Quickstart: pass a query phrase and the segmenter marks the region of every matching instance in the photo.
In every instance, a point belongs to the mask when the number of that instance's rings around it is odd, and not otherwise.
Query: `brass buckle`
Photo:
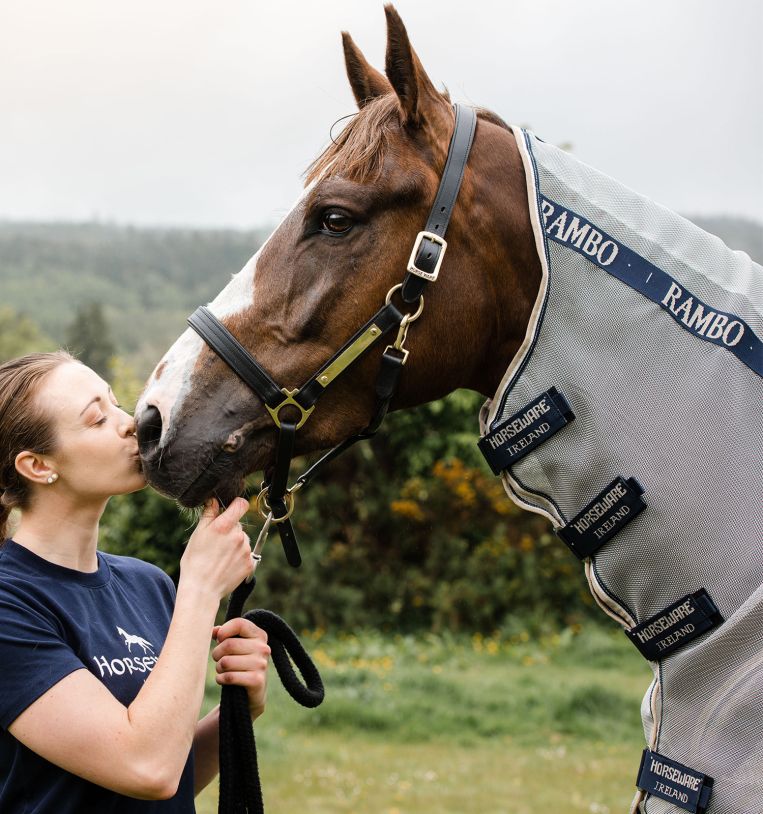
[[[289,518],[293,512],[295,504],[293,492],[288,490],[284,493],[284,499],[286,504],[287,510],[286,514],[277,518],[272,515],[272,510],[268,503],[266,497],[269,490],[269,486],[262,489],[258,495],[256,501],[257,512],[267,521],[268,517],[272,516],[270,522],[276,524],[283,522]]]
[[[408,262],[407,271],[415,275],[430,281],[434,281],[437,279],[447,246],[447,242],[440,236],[428,231],[420,231],[417,236]],[[415,264],[416,257],[422,242],[425,238],[442,247],[433,272],[427,272],[418,268]]]
[[[285,394],[286,398],[274,408],[265,405],[272,419],[278,428],[282,427],[278,415],[280,410],[287,405],[293,405],[300,411],[301,417],[295,428],[297,429],[301,428],[314,409],[315,405],[307,409],[303,408],[293,397],[299,392],[298,388],[290,390],[286,388],[282,388],[281,392]]]

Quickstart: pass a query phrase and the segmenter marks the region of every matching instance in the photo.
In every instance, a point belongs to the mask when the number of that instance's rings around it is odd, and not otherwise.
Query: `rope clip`
[[[253,564],[252,571],[245,581],[248,583],[252,581],[256,571],[262,559],[261,551],[267,539],[271,524],[273,520],[273,514],[268,514],[262,527],[259,533],[255,544],[251,553]]]

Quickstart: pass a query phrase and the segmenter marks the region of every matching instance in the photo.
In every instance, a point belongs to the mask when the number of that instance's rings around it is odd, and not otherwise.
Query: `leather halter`
[[[424,230],[417,235],[410,257],[404,281],[391,289],[384,304],[302,387],[295,389],[281,388],[257,361],[206,307],[199,307],[188,319],[188,323],[220,358],[260,397],[278,429],[278,438],[275,464],[270,482],[265,484],[258,498],[258,507],[263,516],[277,525],[287,559],[292,566],[299,566],[301,559],[290,517],[293,509],[294,493],[312,479],[319,469],[357,441],[374,436],[385,416],[409,352],[403,347],[409,326],[422,313],[423,293],[428,283],[437,279],[447,246],[444,238],[462,181],[476,126],[476,114],[473,109],[456,104],[454,128],[442,178]],[[331,382],[395,327],[399,327],[397,339],[384,350],[375,388],[378,403],[373,418],[364,431],[347,439],[324,455],[288,489],[287,484],[296,431],[303,426],[311,414],[318,399]],[[415,313],[403,314],[390,300],[398,289],[405,304],[420,303]],[[287,406],[295,407],[301,415],[297,421],[280,419],[280,411]]]

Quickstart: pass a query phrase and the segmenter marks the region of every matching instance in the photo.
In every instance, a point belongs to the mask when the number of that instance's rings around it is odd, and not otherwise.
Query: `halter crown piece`
[[[377,432],[387,412],[409,353],[404,344],[410,324],[422,314],[424,303],[423,294],[427,284],[437,279],[447,247],[444,237],[461,185],[476,126],[476,115],[474,109],[455,104],[455,124],[440,185],[424,229],[416,237],[403,282],[390,289],[383,305],[302,387],[295,389],[281,388],[257,361],[206,307],[199,307],[188,319],[188,323],[210,347],[262,400],[278,431],[276,455],[269,482],[264,482],[257,503],[263,517],[277,525],[287,560],[294,567],[301,565],[301,557],[291,520],[295,492],[310,481],[323,466],[359,440],[369,438]],[[287,489],[287,485],[296,432],[309,418],[319,397],[332,382],[395,327],[399,328],[397,338],[385,348],[375,386],[377,401],[373,418],[364,430],[330,450]],[[419,303],[414,313],[403,313],[390,301],[397,290],[405,304]],[[297,421],[281,418],[280,413],[287,406],[300,411]]]

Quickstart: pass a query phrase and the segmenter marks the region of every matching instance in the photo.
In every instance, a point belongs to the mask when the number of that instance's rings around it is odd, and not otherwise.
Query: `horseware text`
[[[622,483],[617,483],[603,498],[592,506],[584,515],[581,519],[573,523],[572,526],[578,533],[583,534],[590,526],[590,525],[599,519],[614,505],[627,495],[627,491]],[[617,519],[623,519],[621,513],[629,507],[624,506],[610,517],[608,522],[616,523]],[[595,532],[603,531],[601,529],[596,529]],[[597,533],[597,537],[602,535]],[[627,515],[629,511],[624,512]]]
[[[712,778],[647,749],[642,756],[642,763],[637,784],[639,788],[664,799],[672,801],[691,812],[705,812],[714,783]]]
[[[694,613],[696,609],[689,598],[687,601],[669,613],[650,624],[643,630],[639,631],[636,635],[642,643],[649,641],[656,635],[666,630],[679,621]]]
[[[696,592],[684,597],[635,627],[626,631],[627,636],[648,660],[657,660],[663,658],[704,633],[723,623],[723,616],[705,589],[701,589]]]
[[[158,659],[154,656],[133,657],[117,658],[110,660],[103,656],[98,657],[92,656],[93,660],[99,668],[101,679],[105,676],[122,675],[126,673],[132,674],[134,672],[146,673],[152,670]]]
[[[652,757],[650,769],[655,774],[680,784],[694,791],[698,791],[701,784],[701,778],[661,762]]]
[[[566,525],[557,529],[557,533],[580,559],[590,556],[636,517],[647,506],[640,497],[644,490],[635,478],[618,477],[614,480]]]
[[[517,412],[510,416],[478,441],[478,446],[496,475],[552,436],[574,418],[574,414],[567,400],[555,387],[551,387]]]
[[[513,421],[508,425],[503,427],[487,440],[493,449],[496,449],[504,443],[514,437],[519,431],[527,428],[534,422],[543,415],[549,412],[550,409],[547,398],[543,398],[538,404],[529,409],[521,416]],[[545,427],[547,432],[548,424],[542,424],[536,432],[540,435],[541,428]]]

